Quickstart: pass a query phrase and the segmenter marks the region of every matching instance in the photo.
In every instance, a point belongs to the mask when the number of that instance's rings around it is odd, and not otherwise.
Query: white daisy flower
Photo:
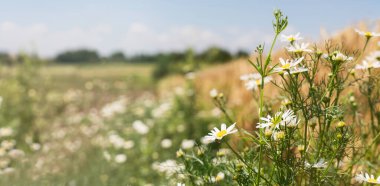
[[[279,58],[280,62],[280,63],[279,67],[277,67],[273,70],[276,72],[280,72],[290,70],[293,68],[294,68],[300,63],[301,63],[304,58],[305,57],[303,57],[293,60],[288,60],[290,59],[284,60],[283,58]]]
[[[361,173],[356,175],[355,180],[361,183],[364,182],[378,184],[380,184],[380,176],[377,177],[377,179],[375,179],[374,175],[370,175],[367,173],[365,173],[365,174],[361,172]]]
[[[267,128],[274,129],[279,129],[280,126],[287,126],[292,127],[297,126],[299,122],[296,116],[292,110],[288,110],[284,112],[277,112],[273,117],[269,115],[265,118],[266,117],[262,117],[261,120],[265,122],[259,123],[257,123],[257,128],[264,128],[269,129]]]
[[[324,161],[324,159],[320,159],[317,163],[311,164],[307,162],[305,162],[305,167],[310,168],[315,168],[317,169],[322,168],[326,168],[327,166],[327,162]]]
[[[282,33],[281,37],[281,41],[286,42],[295,43],[293,42],[301,40],[304,38],[300,37],[300,33],[298,33],[294,35],[283,35]]]
[[[215,127],[206,137],[205,135],[205,139],[207,139],[207,141],[211,141],[220,140],[225,136],[229,134],[231,134],[237,132],[237,128],[236,130],[235,127],[236,123],[233,124],[227,128],[225,123],[221,124],[221,128],[219,131],[219,129]]]
[[[380,35],[380,33],[365,31],[361,31],[357,29],[355,29],[355,33],[356,32],[360,35],[364,36],[368,38],[375,37],[379,37]]]
[[[312,50],[308,49],[309,44],[307,43],[300,43],[302,44],[295,43],[295,44],[287,48],[288,51],[294,53],[312,52]]]
[[[185,186],[185,184],[183,183],[177,183],[177,186]]]
[[[331,58],[332,60],[342,62],[348,61],[352,61],[353,59],[353,57],[346,56],[346,55],[338,51],[336,51],[332,54]]]
[[[118,163],[123,163],[127,160],[127,156],[124,154],[117,154],[115,157],[115,162]]]
[[[375,51],[377,52],[372,52],[367,58],[366,56],[366,60],[363,60],[362,64],[359,64],[355,66],[355,69],[358,69],[362,70],[372,68],[380,68],[380,51]]]
[[[219,182],[223,180],[225,178],[225,174],[223,172],[219,172],[216,177],[212,177],[212,182],[215,182],[213,183],[218,182]]]
[[[172,140],[168,139],[163,139],[161,142],[161,147],[164,148],[170,148],[172,145]]]
[[[241,76],[240,77],[241,80],[245,82],[245,86],[247,90],[254,90],[258,89],[262,82],[261,81],[261,75],[258,73],[254,73],[250,74],[245,74]],[[264,78],[264,84],[269,83],[272,79],[272,77],[268,76]]]
[[[364,70],[372,68],[380,68],[380,62],[378,61],[371,61],[363,60],[362,64],[357,64],[355,67],[355,69],[362,70]]]
[[[210,97],[215,98],[218,96],[218,91],[215,89],[210,90],[210,94],[209,92],[210,96]]]
[[[195,143],[195,141],[190,139],[184,139],[181,144],[181,147],[184,149],[189,149],[194,147]]]

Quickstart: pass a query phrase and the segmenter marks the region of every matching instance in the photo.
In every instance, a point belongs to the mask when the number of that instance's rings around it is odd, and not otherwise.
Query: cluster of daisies
[[[304,60],[303,54],[313,52],[309,47],[309,43],[299,43],[299,41],[303,39],[298,32],[296,35],[282,35],[282,41],[290,43],[288,47],[286,47],[287,51],[295,56],[295,59],[287,59],[279,58],[279,64],[274,68],[274,72],[285,74],[294,74],[308,71],[308,68],[301,65]],[[292,110],[278,111],[273,116],[269,115],[266,117],[261,117],[259,122],[256,127],[260,129],[264,129],[264,134],[271,137],[276,141],[284,139],[286,135],[283,129],[289,127],[296,128],[300,121]],[[241,80],[245,82],[245,86],[247,90],[256,90],[264,84],[269,82],[273,79],[269,76],[262,78],[261,74],[257,73],[253,73],[251,74],[245,74],[240,77]],[[229,126],[223,123],[220,129],[216,127],[206,136],[204,137],[207,141],[212,142],[223,139],[227,135],[235,133],[239,130],[235,129],[236,122]],[[373,68],[380,68],[380,51],[377,51],[370,54],[361,64],[357,64],[354,68],[363,70]],[[330,61],[340,63],[340,62],[353,61],[353,57],[348,56],[338,51],[335,51],[330,54],[323,54],[320,52],[323,58]],[[367,173],[361,173],[356,175],[355,180],[359,182],[364,182],[380,184],[380,175],[377,179]],[[326,168],[328,163],[322,159],[312,164],[305,161],[305,167],[310,168]],[[367,41],[371,38],[380,36],[380,33],[366,32],[356,30],[359,34],[366,37]],[[214,98],[220,94],[214,89],[210,91],[210,96]]]
[[[285,133],[283,129],[286,127],[290,127],[293,128],[298,126],[299,122],[299,120],[294,113],[295,112],[291,110],[288,110],[284,111],[280,111],[273,115],[273,116],[269,115],[265,117],[260,118],[261,122],[257,124],[256,128],[260,128],[265,129],[265,135],[268,136],[272,136],[272,138],[276,141],[281,140],[285,137]]]

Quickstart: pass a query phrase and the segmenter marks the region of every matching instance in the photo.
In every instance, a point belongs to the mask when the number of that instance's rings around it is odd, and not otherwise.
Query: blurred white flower
[[[25,156],[25,155],[24,151],[17,149],[11,149],[8,153],[9,156],[14,159],[18,159],[24,156]]]
[[[216,98],[218,96],[218,92],[215,88],[211,90],[210,91],[210,95],[212,98]]]
[[[13,135],[13,129],[9,127],[3,127],[5,128],[0,128],[0,137],[7,137]]]
[[[112,160],[111,159],[111,156],[108,151],[104,151],[103,153],[103,157],[108,161]]]
[[[161,147],[164,148],[170,148],[172,145],[172,140],[168,139],[163,139],[161,142]]]
[[[177,183],[177,186],[185,186],[185,184],[183,183]]]
[[[219,131],[219,129],[215,127],[206,137],[205,135],[206,140],[210,141],[212,142],[216,140],[220,140],[225,136],[229,134],[233,134],[233,133],[237,132],[237,128],[236,130],[235,127],[236,123],[233,124],[227,128],[226,125],[227,124],[223,124],[225,123],[221,124],[221,128]]]
[[[200,139],[200,140],[202,144],[206,145],[212,143],[210,142],[214,142],[207,137],[205,136]]]
[[[355,69],[366,70],[366,69],[375,68],[380,68],[380,51],[375,51],[377,52],[373,52],[368,56],[367,56],[365,60],[363,60],[362,64],[357,64],[355,67]]]
[[[178,163],[174,160],[169,159],[165,161],[160,163],[161,162],[154,162],[152,165],[152,169],[162,173],[165,173],[167,177],[168,176],[171,176],[176,173],[184,169],[184,166],[181,164],[176,164]]]
[[[117,154],[115,157],[115,162],[118,163],[123,163],[127,160],[127,156],[124,154]]]
[[[137,120],[135,121],[134,121],[132,125],[133,127],[136,131],[137,132],[140,134],[145,134],[149,132],[149,127],[145,125],[142,121],[138,120]]]
[[[301,40],[304,38],[300,37],[300,33],[298,32],[297,34],[293,35],[283,35],[282,33],[281,37],[281,41],[286,42],[295,43],[293,42]]]
[[[105,105],[100,111],[102,116],[106,118],[110,118],[114,116],[115,114],[119,114],[125,112],[126,108],[126,103],[127,101],[124,97],[120,97],[119,99],[115,101]]]
[[[0,174],[9,174],[14,172],[15,170],[15,169],[11,167],[8,167],[0,171]]]
[[[324,159],[320,159],[317,163],[311,164],[309,162],[305,162],[305,167],[310,168],[318,168],[316,169],[322,168],[326,168],[327,166],[327,162],[324,161]]]
[[[185,77],[190,80],[194,79],[195,77],[195,73],[193,72],[187,72],[189,73],[185,74]]]
[[[358,174],[355,176],[355,180],[359,182],[360,183],[365,182],[369,183],[380,184],[380,176],[377,177],[377,179],[375,179],[374,175],[370,175],[367,173],[365,173],[365,174],[361,172],[362,173]]]
[[[302,44],[295,43],[295,44],[287,48],[288,51],[294,53],[312,52],[312,50],[308,49],[309,44],[307,43],[300,43]]]
[[[184,139],[181,144],[181,147],[184,149],[189,149],[194,147],[195,143],[195,141],[190,139]]]
[[[5,140],[1,142],[1,147],[7,150],[11,149],[15,146],[16,142],[13,140]]]
[[[123,147],[125,149],[130,149],[134,147],[134,141],[130,140],[126,141],[125,140]]]
[[[116,134],[113,134],[109,135],[108,139],[111,144],[116,148],[119,149],[123,147],[124,147],[125,143],[124,139],[118,135]]]
[[[221,181],[225,178],[225,174],[223,172],[219,172],[216,177],[212,177],[212,182],[220,182]]]
[[[261,75],[258,73],[252,73],[250,74],[245,74],[240,76],[240,79],[245,82],[245,86],[247,90],[254,90],[258,89],[262,82],[261,81]],[[268,76],[264,78],[264,84],[265,84],[271,81],[273,79],[269,76]]]

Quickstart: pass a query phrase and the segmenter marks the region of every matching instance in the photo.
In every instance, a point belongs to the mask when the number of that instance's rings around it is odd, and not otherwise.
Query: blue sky
[[[276,8],[280,8],[289,18],[290,23],[287,33],[301,32],[303,36],[312,41],[318,39],[320,35],[320,28],[324,28],[329,34],[333,34],[341,29],[364,20],[373,25],[380,16],[380,1],[376,0],[359,1],[355,0],[306,0],[302,1],[288,0],[269,0],[265,1],[251,0],[234,1],[230,0],[194,0],[190,1],[180,0],[138,0],[134,1],[116,0],[67,0],[63,1],[35,0],[13,0],[0,3],[0,50],[14,53],[22,50],[28,52],[33,51],[43,56],[52,56],[63,50],[84,47],[96,49],[103,55],[107,55],[116,50],[120,50],[128,54],[175,50],[180,50],[190,47],[200,50],[212,45],[220,45],[233,51],[240,49],[253,50],[258,43],[270,41],[272,28],[272,11]]]

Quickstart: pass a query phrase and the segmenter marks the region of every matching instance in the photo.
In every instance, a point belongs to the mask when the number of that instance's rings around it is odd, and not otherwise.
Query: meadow
[[[96,64],[50,64],[24,55],[18,65],[0,67],[0,141],[0,184],[21,186],[64,185],[229,185],[343,185],[380,184],[379,154],[380,134],[380,82],[379,78],[380,58],[379,33],[362,31],[368,28],[362,25],[356,32],[354,28],[348,28],[326,41],[306,44],[301,35],[282,35],[288,24],[288,18],[276,9],[273,22],[274,34],[273,43],[257,46],[249,58],[244,57],[224,64],[200,65],[189,55],[182,65],[187,68],[182,72],[157,80],[152,75],[157,67],[151,64],[102,63]]]

